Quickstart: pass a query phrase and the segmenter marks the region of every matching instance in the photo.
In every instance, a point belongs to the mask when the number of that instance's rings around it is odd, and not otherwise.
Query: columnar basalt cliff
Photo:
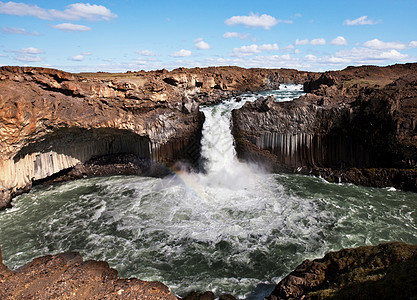
[[[213,103],[248,90],[258,91],[278,87],[279,82],[304,82],[317,74],[285,69],[279,70],[245,69],[233,67],[178,69],[172,71],[132,72],[121,74],[98,73],[92,74],[73,74],[51,69],[24,67],[1,67],[0,75],[0,209],[7,206],[13,196],[29,189],[34,183],[71,170],[77,166],[75,179],[85,174],[110,173],[99,169],[90,169],[96,161],[105,161],[99,157],[110,156],[109,162],[119,161],[114,156],[131,155],[127,161],[136,167],[118,168],[126,173],[164,174],[164,170],[154,168],[155,162],[171,167],[180,160],[196,165],[200,154],[201,129],[205,117],[197,110],[200,103]],[[89,168],[78,168],[89,161]]]
[[[415,169],[417,160],[417,125],[415,121],[417,117],[417,64],[407,64],[382,68],[376,67],[351,67],[339,72],[325,72],[318,78],[306,82],[304,86],[309,93],[291,102],[277,103],[272,98],[260,99],[253,103],[247,103],[239,110],[233,112],[233,127],[238,155],[242,158],[262,162],[273,171],[285,170],[321,175],[332,181],[341,181],[374,186],[393,186],[403,189],[417,191],[417,173]]]

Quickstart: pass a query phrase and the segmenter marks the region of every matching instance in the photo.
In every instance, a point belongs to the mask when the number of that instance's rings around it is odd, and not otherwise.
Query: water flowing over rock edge
[[[96,158],[129,154],[137,156],[133,161],[143,162],[133,168],[125,167],[118,168],[118,172],[154,175],[162,175],[178,161],[182,160],[198,168],[200,149],[201,130],[204,119],[198,109],[199,104],[217,103],[223,99],[248,91],[257,91],[277,88],[280,82],[294,82],[301,83],[317,74],[287,69],[272,70],[225,67],[166,70],[147,72],[130,72],[122,74],[97,73],[93,74],[72,74],[52,69],[25,67],[0,67],[0,96],[0,139],[2,146],[0,150],[0,209],[8,206],[13,197],[30,189],[33,183],[44,181],[71,170],[75,167],[89,162],[88,170],[75,170],[76,175],[67,178],[96,174],[111,174],[101,168],[94,169]]]

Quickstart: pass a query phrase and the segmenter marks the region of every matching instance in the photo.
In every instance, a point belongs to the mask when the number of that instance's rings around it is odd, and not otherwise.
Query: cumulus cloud
[[[171,54],[170,56],[173,57],[186,57],[191,56],[192,52],[189,50],[182,49],[178,51]]]
[[[407,54],[403,54],[398,51],[394,49],[388,50],[384,50],[364,48],[352,48],[354,49],[343,50],[335,53],[334,57],[340,59],[344,59],[351,62],[360,63],[365,63],[363,64],[381,62],[389,60],[393,60],[400,61],[405,59],[409,56]]]
[[[253,55],[257,53],[261,53],[263,51],[274,51],[279,50],[279,46],[275,43],[276,44],[264,44],[260,46],[254,44],[237,48],[234,48],[233,51],[232,55],[235,56],[240,57],[249,56]]]
[[[344,24],[349,26],[360,25],[374,25],[379,23],[382,21],[375,21],[370,19],[369,20],[367,16],[362,16],[358,18],[353,20],[348,19],[344,21]]]
[[[326,40],[323,38],[315,38],[317,39],[312,39],[310,42],[311,45],[324,45],[326,44]]]
[[[387,49],[395,49],[400,50],[405,49],[409,46],[407,44],[399,42],[385,42],[381,41],[378,39],[375,39],[365,42],[363,45],[368,48],[375,49],[380,49],[378,50]]]
[[[33,47],[29,47],[27,48],[23,48],[16,52],[23,54],[40,54],[45,52],[41,49]]]
[[[118,16],[113,13],[107,8],[105,6],[86,3],[77,3],[66,6],[65,10],[62,11],[54,9],[45,9],[36,5],[14,2],[4,2],[0,1],[0,13],[4,14],[22,16],[31,16],[48,20],[60,19],[67,20],[79,20],[83,19],[93,21],[99,21],[103,20],[108,21]]]
[[[80,54],[72,57],[68,60],[77,61],[83,61],[86,55],[87,56],[91,55],[91,53],[89,52],[84,52]]]
[[[342,36],[339,36],[335,38],[330,42],[331,45],[340,46],[344,46],[348,44],[347,40]]]
[[[37,32],[29,32],[24,29],[25,28],[9,27],[5,27],[1,28],[1,31],[5,33],[12,34],[17,34],[26,35],[37,36],[41,35]]]
[[[38,55],[43,53],[45,52],[41,49],[33,47],[30,47],[26,48],[21,48],[20,50],[14,51],[9,51],[15,53],[15,55],[14,59],[21,62],[37,62],[42,60]]]
[[[149,50],[139,50],[135,52],[138,54],[144,56],[155,56],[154,52]]]
[[[77,55],[71,58],[71,60],[76,61],[82,61],[84,58],[84,56],[80,54],[81,55]]]
[[[230,18],[225,21],[225,24],[230,26],[235,25],[243,25],[249,27],[261,27],[267,30],[272,29],[270,28],[280,23],[293,23],[293,21],[287,20],[279,20],[272,16],[265,14],[260,15],[258,14],[250,13],[250,15],[248,16],[234,16]]]
[[[210,45],[208,43],[204,42],[202,38],[201,38],[194,40],[195,44],[194,46],[198,49],[201,50],[206,50],[210,49]]]
[[[316,61],[317,59],[317,57],[313,55],[309,54],[305,56],[305,59],[308,61]]]
[[[279,46],[275,43],[273,44],[264,44],[258,47],[259,50],[264,51],[274,51],[279,50]]]
[[[258,45],[254,44],[246,46],[243,46],[238,48],[234,48],[233,50],[233,54],[231,55],[240,57],[244,56],[248,56],[252,55],[256,53],[260,53],[261,52],[259,49]]]
[[[33,55],[17,55],[15,58],[15,60],[23,62],[36,62],[41,61],[41,58],[39,56]]]
[[[90,27],[82,25],[75,24],[69,23],[61,23],[63,24],[52,25],[50,26],[56,29],[68,32],[81,31],[81,32],[90,31],[91,29]]]
[[[237,32],[227,32],[225,33],[224,33],[222,37],[227,39],[228,38],[238,38],[244,40],[242,39],[246,39],[249,38],[250,34],[240,34]]]
[[[409,43],[409,47],[412,48],[417,48],[417,41],[412,41]]]
[[[309,43],[310,42],[306,39],[302,40],[296,39],[296,40],[295,44],[298,45],[305,45]]]

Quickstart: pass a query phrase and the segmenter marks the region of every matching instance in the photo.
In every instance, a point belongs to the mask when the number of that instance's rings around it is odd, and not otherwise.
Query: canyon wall
[[[286,171],[320,175],[332,181],[342,181],[375,186],[395,186],[402,189],[417,191],[417,173],[415,169],[417,165],[417,88],[416,63],[382,68],[374,67],[350,67],[343,71],[323,73],[320,77],[306,82],[304,86],[309,93],[290,102],[277,103],[271,98],[261,98],[253,103],[247,103],[239,110],[233,112],[233,131],[236,141],[237,152],[240,158],[260,162],[272,171]]]
[[[316,74],[287,69],[274,70],[254,69],[244,69],[236,67],[222,67],[167,70],[131,72],[120,74],[98,73],[73,74],[52,69],[25,67],[1,67],[0,75],[0,209],[7,206],[13,196],[30,189],[33,184],[103,156],[113,156],[131,154],[144,163],[140,167],[150,168],[156,164],[164,168],[174,168],[177,161],[182,161],[194,167],[199,165],[201,131],[205,116],[198,109],[200,104],[216,103],[224,99],[249,90],[256,91],[277,88],[280,82],[291,83],[300,83],[319,76]]]

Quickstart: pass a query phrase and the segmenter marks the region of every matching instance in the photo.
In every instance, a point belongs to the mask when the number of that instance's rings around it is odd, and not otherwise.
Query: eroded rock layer
[[[321,175],[329,179],[376,186],[395,186],[399,188],[417,191],[417,122],[417,64],[407,64],[382,68],[376,67],[351,67],[341,71],[324,73],[318,78],[306,82],[304,86],[309,93],[291,102],[278,103],[269,98],[246,104],[239,110],[233,112],[233,127],[238,155],[242,158],[262,162],[273,171],[287,170]]]
[[[33,182],[38,182],[77,167],[74,178],[92,174],[110,174],[115,168],[118,174],[125,169],[127,173],[159,175],[164,173],[155,164],[171,168],[180,160],[197,167],[199,161],[201,132],[204,116],[198,109],[199,104],[217,103],[223,99],[249,90],[254,91],[277,88],[280,82],[303,82],[318,76],[314,74],[285,69],[276,70],[248,69],[233,67],[177,69],[170,72],[163,70],[148,72],[130,72],[122,74],[96,73],[92,74],[73,74],[51,69],[24,67],[1,67],[0,75],[0,209],[6,207],[13,196],[30,189]],[[103,156],[112,157],[109,161],[126,161],[116,157],[120,155],[135,155],[128,163],[141,162],[132,168],[100,167],[94,169],[96,160]],[[80,166],[87,163],[89,167],[84,169]]]

